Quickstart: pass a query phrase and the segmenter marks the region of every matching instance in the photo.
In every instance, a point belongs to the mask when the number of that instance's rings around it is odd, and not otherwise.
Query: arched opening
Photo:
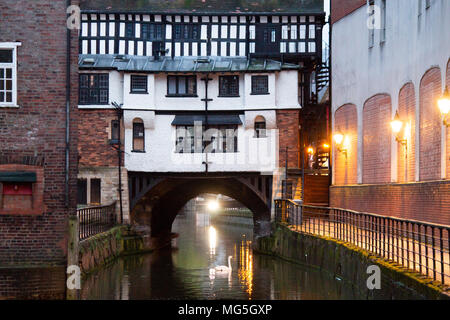
[[[133,120],[133,152],[145,152],[145,131],[143,119],[137,118]]]
[[[255,125],[254,123],[255,133],[255,137],[258,138],[263,138],[267,137],[266,130],[266,121],[264,117],[262,116],[257,116],[255,119]]]
[[[252,179],[245,180],[240,178],[228,177],[220,178],[216,177],[209,178],[172,178],[162,179],[151,187],[137,202],[132,211],[131,216],[132,225],[146,226],[152,238],[163,238],[170,234],[174,220],[189,201],[201,195],[206,194],[222,195],[234,199],[250,210],[253,214],[254,230],[254,236],[258,237],[270,235],[270,225],[271,215],[270,206],[271,200],[262,198],[263,192],[258,192],[258,187],[255,188],[250,184],[246,182]],[[262,185],[260,189],[264,189]]]

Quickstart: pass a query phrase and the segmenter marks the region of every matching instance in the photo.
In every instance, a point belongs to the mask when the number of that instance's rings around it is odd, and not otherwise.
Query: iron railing
[[[115,202],[110,205],[104,206],[82,208],[77,210],[78,219],[79,223],[79,237],[80,241],[86,239],[95,235],[106,231],[117,225],[116,204]]]
[[[275,200],[275,221],[288,224],[294,230],[305,233],[328,237],[352,244],[375,255],[394,262],[404,267],[422,274],[445,285],[450,285],[450,226],[429,223],[420,221],[410,220],[335,208],[319,207],[301,205],[289,200]]]

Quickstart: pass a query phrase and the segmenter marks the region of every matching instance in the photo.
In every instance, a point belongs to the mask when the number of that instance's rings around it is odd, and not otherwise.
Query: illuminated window
[[[145,152],[145,130],[143,121],[141,119],[137,119],[133,121],[133,152]]]

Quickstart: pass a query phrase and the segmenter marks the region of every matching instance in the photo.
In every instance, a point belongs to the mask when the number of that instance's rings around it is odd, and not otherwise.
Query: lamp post
[[[450,127],[450,122],[447,121],[447,117],[450,111],[450,96],[447,85],[446,87],[442,97],[438,100],[438,106],[440,110],[443,121],[443,125],[446,127]]]

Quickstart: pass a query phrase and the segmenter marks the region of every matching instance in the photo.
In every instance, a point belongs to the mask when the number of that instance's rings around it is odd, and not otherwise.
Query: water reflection
[[[177,217],[172,230],[180,235],[175,241],[172,249],[159,251],[148,255],[122,258],[110,267],[103,269],[83,281],[82,286],[82,299],[235,299],[239,300],[270,299],[355,299],[361,298],[352,287],[325,274],[270,257],[253,254],[252,245],[253,234],[251,228],[232,225],[211,225],[209,215],[205,213],[188,213]],[[216,266],[227,266],[229,255],[231,258],[231,272],[217,272]]]

